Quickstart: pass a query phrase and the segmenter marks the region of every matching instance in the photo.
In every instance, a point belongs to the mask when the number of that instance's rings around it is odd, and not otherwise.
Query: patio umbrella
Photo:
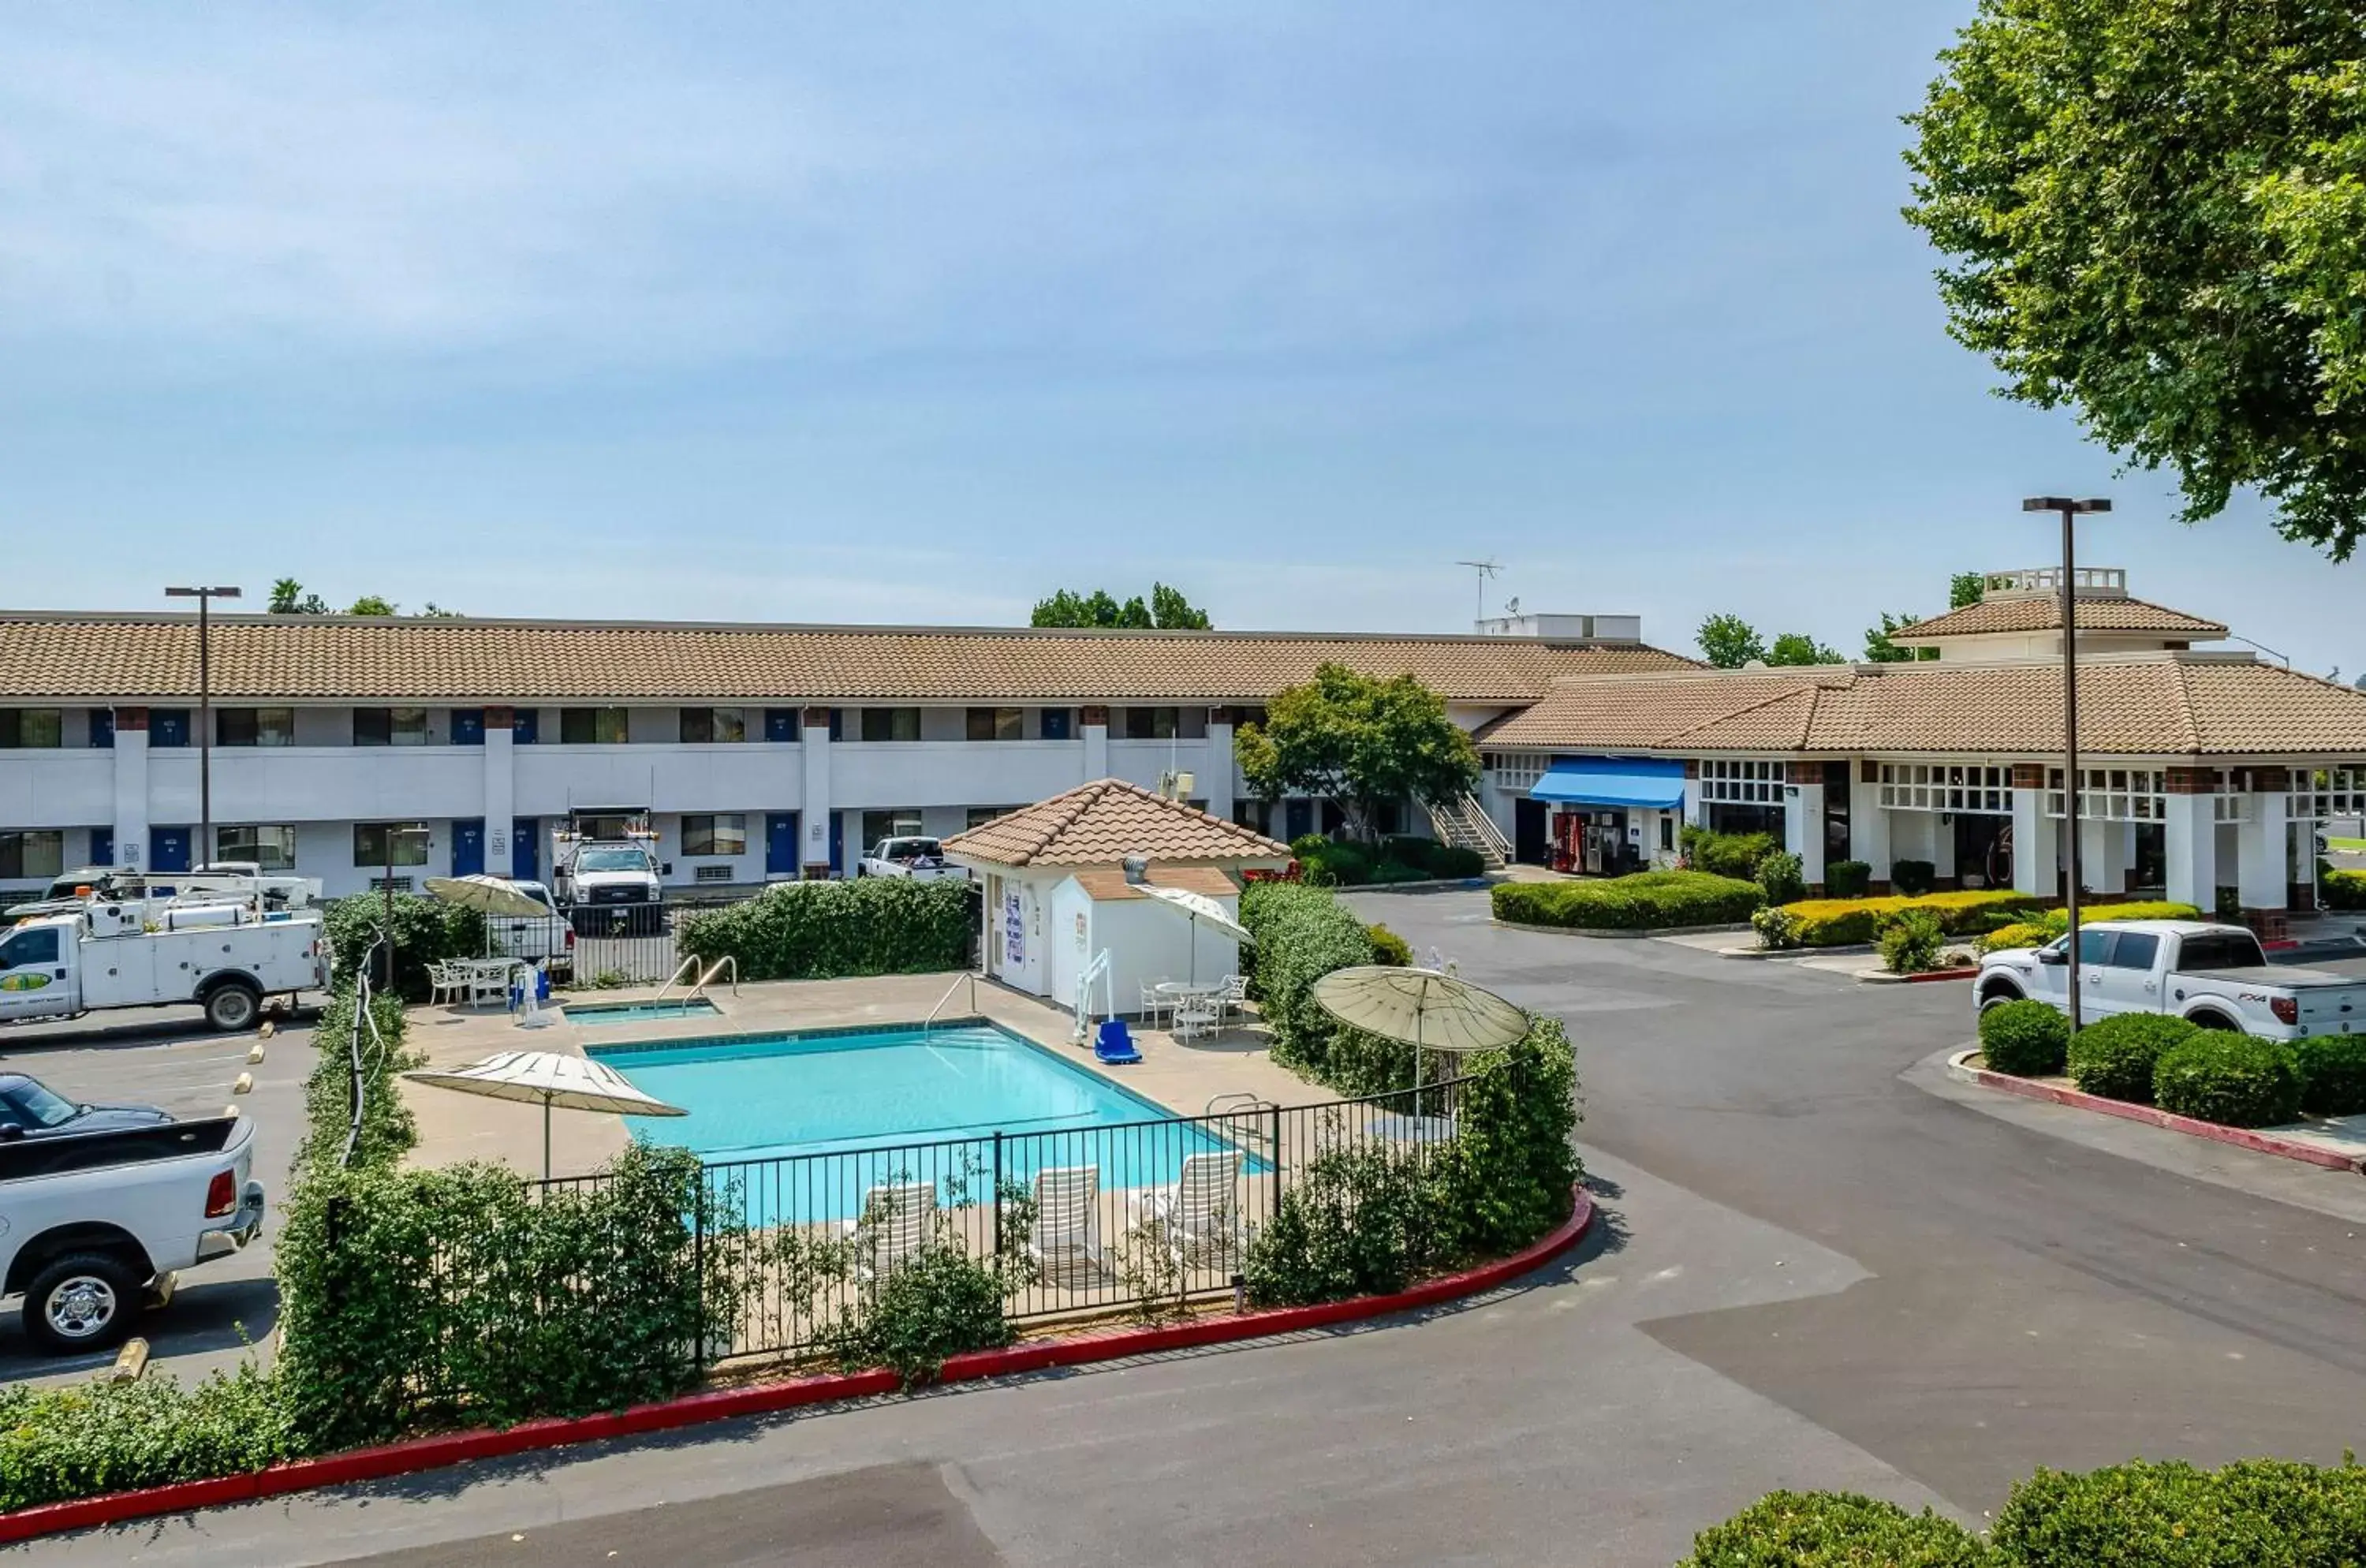
[[[1515,1004],[1489,991],[1436,969],[1363,964],[1337,970],[1316,981],[1312,993],[1318,1005],[1342,1023],[1414,1047],[1414,1117],[1419,1123],[1422,1053],[1425,1049],[1466,1054],[1507,1045],[1521,1038],[1530,1027],[1529,1016]]]
[[[487,874],[479,874],[457,877],[430,877],[423,883],[427,891],[439,899],[478,911],[484,916],[531,919],[550,917],[551,911],[546,905],[522,891],[513,881]],[[487,955],[491,955],[495,940],[490,923],[485,926]]]
[[[1191,922],[1190,983],[1196,984],[1196,942],[1198,930],[1203,925],[1239,942],[1254,944],[1255,937],[1215,899],[1205,895],[1183,889],[1144,883],[1135,884],[1136,890],[1185,914]]]
[[[501,1052],[462,1069],[418,1069],[401,1075],[413,1081],[500,1100],[540,1103],[544,1110],[544,1177],[548,1179],[550,1164],[550,1112],[553,1107],[624,1115],[682,1116],[687,1111],[650,1097],[613,1068],[583,1057],[537,1051]]]

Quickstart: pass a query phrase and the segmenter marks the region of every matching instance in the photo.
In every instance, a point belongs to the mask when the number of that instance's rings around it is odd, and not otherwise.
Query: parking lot
[[[270,1280],[271,1238],[302,1122],[304,1081],[312,1057],[309,1012],[278,1024],[259,1065],[246,1060],[259,1035],[211,1033],[195,1008],[174,1008],[136,1016],[136,1022],[100,1025],[85,1021],[15,1026],[0,1032],[0,1070],[26,1073],[76,1101],[150,1103],[184,1117],[216,1116],[233,1102],[255,1123],[254,1176],[268,1190],[265,1234],[246,1250],[185,1273],[171,1306],[147,1317],[138,1332],[150,1341],[154,1365],[188,1378],[236,1364],[251,1344],[265,1345],[274,1327],[276,1294]],[[0,1318],[0,1382],[70,1381],[84,1377],[113,1356],[52,1357],[35,1353],[25,1338],[13,1300]],[[244,1071],[254,1075],[252,1092],[233,1098],[232,1086]]]

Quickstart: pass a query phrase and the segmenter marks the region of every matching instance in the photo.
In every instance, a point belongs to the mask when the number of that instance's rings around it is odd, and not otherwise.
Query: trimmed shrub
[[[1767,854],[1781,850],[1781,845],[1773,836],[1762,832],[1728,834],[1696,826],[1683,828],[1680,840],[1683,854],[1690,869],[1742,880],[1753,879],[1757,865]]]
[[[1432,876],[1442,879],[1469,880],[1484,875],[1486,863],[1478,851],[1459,845],[1436,844],[1428,855],[1427,868]]]
[[[1889,919],[1911,908],[1927,912],[1936,919],[1944,935],[1960,935],[1990,913],[2033,908],[2038,901],[2034,896],[2003,888],[1854,899],[1808,899],[1785,906],[1797,920],[1801,945],[1828,946],[1871,942]]]
[[[2233,1031],[2201,1031],[2159,1054],[2153,1076],[2154,1103],[2172,1113],[2235,1127],[2260,1127],[2293,1121],[2300,1108],[2302,1082],[2293,1052],[2283,1043]]]
[[[2135,1103],[2151,1103],[2155,1066],[2161,1054],[2200,1032],[2184,1020],[2152,1014],[2124,1013],[2108,1017],[2082,1028],[2071,1041],[2067,1056],[2067,1070],[2079,1090]]]
[[[1274,1060],[1318,1081],[1332,1083],[1334,1037],[1346,1033],[1313,999],[1312,987],[1322,976],[1341,968],[1370,963],[1374,957],[1373,942],[1363,924],[1324,887],[1281,882],[1259,882],[1245,887],[1240,904],[1242,923],[1256,936],[1256,993],[1271,1039]],[[1411,1052],[1402,1051],[1406,1082],[1411,1077]]]
[[[1870,864],[1861,861],[1844,860],[1831,863],[1826,868],[1825,890],[1828,897],[1834,898],[1852,898],[1863,897],[1869,892],[1872,871]]]
[[[1495,919],[1529,924],[1597,930],[1640,930],[1679,926],[1736,923],[1748,919],[1764,900],[1757,883],[1692,871],[1654,871],[1603,881],[1498,884],[1491,894]]]
[[[2327,1568],[2366,1560],[2366,1472],[2348,1463],[2332,1469],[2287,1461],[2253,1460],[2234,1462],[2213,1473],[2182,1461],[2137,1461],[2079,1474],[2042,1471],[2015,1487],[1995,1520],[1991,1546],[1998,1560],[2019,1568]]]
[[[1804,898],[1807,891],[1801,857],[1785,851],[1777,851],[1762,857],[1753,869],[1752,878],[1763,889],[1768,904],[1780,905]]]
[[[1993,1560],[1989,1549],[1976,1535],[1927,1509],[1916,1516],[1891,1503],[1853,1494],[1776,1491],[1728,1520],[1697,1534],[1691,1553],[1677,1568],[1980,1568]]]
[[[1889,919],[1876,934],[1876,945],[1888,972],[1902,975],[1928,972],[1937,966],[1946,934],[1935,914],[1925,909],[1909,908]]]
[[[2323,1115],[2345,1115],[2366,1111],[2366,1034],[2309,1036],[2291,1044],[2302,1082],[2302,1110]]]
[[[678,952],[707,964],[727,954],[734,956],[742,981],[815,978],[958,970],[969,965],[977,928],[972,883],[950,879],[929,881],[900,877],[867,877],[850,880],[783,883],[737,905],[692,914],[682,920],[676,938]]]
[[[1250,1301],[1256,1305],[1297,1305],[1368,1294],[1395,1293],[1441,1259],[1435,1251],[1443,1238],[1439,1185],[1428,1179],[1419,1154],[1376,1143],[1350,1143],[1314,1155],[1286,1190],[1271,1220],[1257,1230],[1247,1246],[1243,1270]]]
[[[1301,864],[1302,881],[1314,886],[1346,886],[1362,884],[1371,880],[1372,860],[1361,846],[1330,840],[1317,835],[1310,835],[1292,841],[1292,852]]]
[[[89,1382],[39,1387],[20,1382],[0,1387],[0,1513],[111,1492],[251,1472],[305,1451],[289,1432],[273,1377],[243,1363],[230,1376],[218,1373],[190,1386],[165,1373],[128,1382]]]
[[[1527,1034],[1506,1049],[1472,1054],[1455,1064],[1465,1078],[1455,1111],[1459,1130],[1439,1176],[1448,1190],[1444,1215],[1457,1229],[1449,1252],[1459,1256],[1503,1256],[1536,1241],[1569,1216],[1572,1189],[1583,1174],[1571,1141],[1581,1112],[1573,1050],[1560,1019],[1538,1015]]]
[[[2044,924],[2033,921],[2017,921],[1981,936],[1976,945],[1982,954],[2001,951],[2034,948],[2044,945],[2061,933],[2048,931]]]
[[[884,1367],[897,1373],[907,1387],[935,1382],[946,1359],[964,1352],[1009,1345],[1016,1334],[1004,1311],[1005,1282],[987,1264],[972,1257],[957,1236],[946,1232],[933,1236],[879,1279],[862,1310],[848,1308],[828,1341],[830,1355],[848,1371]]]
[[[1758,935],[1762,948],[1770,951],[1794,949],[1799,946],[1797,919],[1786,908],[1770,908],[1756,910],[1751,918],[1752,929]]]
[[[1917,860],[1900,860],[1893,862],[1890,880],[1893,887],[1898,894],[1910,896],[1931,893],[1936,886],[1935,864],[1932,862]]]
[[[417,1143],[416,1122],[394,1082],[400,1073],[426,1065],[424,1054],[404,1048],[408,1017],[398,999],[376,995],[359,1041],[363,1075],[359,1131],[354,1132],[353,1051],[356,990],[343,987],[332,994],[311,1033],[318,1055],[305,1084],[307,1127],[294,1161],[295,1170],[332,1169],[345,1162],[349,1139],[353,1165],[370,1168],[392,1167]]]
[[[1369,962],[1378,964],[1401,967],[1410,966],[1414,961],[1410,943],[1384,924],[1375,924],[1366,929],[1371,950]]]
[[[2320,863],[2319,889],[2326,908],[2337,910],[2366,910],[2366,871],[2331,868]]]
[[[478,955],[485,951],[485,930],[481,914],[436,898],[398,894],[392,902],[396,958],[395,987],[407,1001],[426,1001],[432,994],[429,964]],[[388,900],[383,893],[354,895],[328,902],[323,908],[323,936],[330,948],[333,973],[339,983],[348,983],[366,956],[372,960],[371,983],[377,987],[383,978],[384,953],[370,952],[387,924]]]
[[[2063,1072],[2070,1042],[2067,1017],[2047,1002],[2023,998],[1989,1009],[1979,1015],[1978,1032],[1986,1064],[1996,1071],[2023,1077],[2044,1077]]]

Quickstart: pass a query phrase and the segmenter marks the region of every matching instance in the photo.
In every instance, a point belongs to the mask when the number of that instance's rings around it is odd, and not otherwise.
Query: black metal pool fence
[[[822,1350],[872,1306],[896,1272],[952,1248],[990,1269],[1002,1286],[1005,1317],[1016,1322],[1234,1297],[1250,1243],[1326,1156],[1386,1150],[1417,1174],[1454,1141],[1473,1075],[1373,1097],[1288,1107],[1243,1096],[1220,1098],[1205,1114],[1096,1127],[1001,1131],[986,1135],[702,1163],[699,1200],[686,1215],[707,1336],[701,1360]],[[598,1175],[526,1182],[529,1196],[590,1195],[614,1178]],[[729,1292],[728,1304],[708,1303],[708,1290]]]

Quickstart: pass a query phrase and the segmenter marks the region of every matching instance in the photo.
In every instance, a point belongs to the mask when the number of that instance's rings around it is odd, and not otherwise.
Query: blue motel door
[[[153,829],[151,834],[151,855],[149,870],[152,872],[174,873],[187,872],[191,863],[191,830],[187,827]]]
[[[512,838],[511,875],[514,880],[532,881],[539,880],[539,846],[538,819],[531,818],[513,818]]]
[[[484,823],[482,819],[458,819],[454,821],[450,855],[452,876],[481,874],[485,869],[484,840]]]
[[[796,876],[801,870],[800,818],[796,812],[768,814],[766,819],[765,870],[768,876]]]
[[[832,874],[845,875],[843,815],[834,811],[829,814],[829,861]]]

